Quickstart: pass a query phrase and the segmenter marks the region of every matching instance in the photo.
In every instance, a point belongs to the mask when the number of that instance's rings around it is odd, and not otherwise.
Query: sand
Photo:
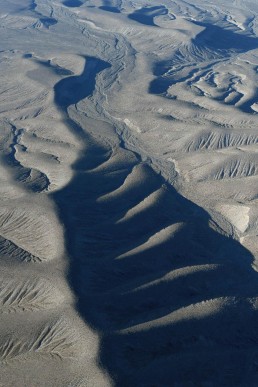
[[[258,7],[255,0],[226,2],[169,0],[162,1],[70,0],[7,0],[0,3],[1,38],[0,61],[0,312],[0,387],[95,387],[119,386],[205,387],[230,386],[253,387],[258,386],[258,319],[257,178],[258,174],[257,125]]]

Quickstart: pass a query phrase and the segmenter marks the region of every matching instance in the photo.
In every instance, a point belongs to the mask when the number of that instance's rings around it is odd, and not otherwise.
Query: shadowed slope
[[[162,6],[155,6],[153,7],[144,7],[140,9],[133,12],[132,14],[128,15],[128,18],[142,24],[150,26],[158,26],[154,23],[154,19],[156,16],[167,15],[168,11],[166,7]]]
[[[149,165],[140,161],[136,155],[125,149],[109,147],[85,132],[83,136],[85,144],[85,152],[74,166],[74,178],[64,189],[51,194],[59,209],[60,217],[66,231],[67,250],[70,256],[69,281],[77,297],[78,311],[88,324],[98,331],[102,338],[100,357],[101,364],[110,372],[116,386],[158,386],[187,385],[193,381],[197,383],[211,383],[217,385],[254,385],[258,383],[256,370],[257,364],[256,348],[258,339],[257,325],[258,321],[257,308],[258,283],[256,274],[251,267],[252,257],[238,242],[223,235],[204,210],[181,196],[171,187],[165,184],[162,178],[154,173]],[[82,93],[80,86],[76,95],[77,77],[70,77],[55,87],[56,103],[65,110],[69,103],[77,103]],[[74,90],[69,97],[62,99],[61,94],[68,95],[68,90]],[[90,124],[86,117],[85,126]],[[90,160],[87,165],[87,154]]]
[[[63,79],[57,83],[54,89],[55,93],[55,102],[57,106],[62,108],[65,110],[70,105],[77,104],[81,100],[91,95],[94,90],[95,86],[95,79],[97,74],[106,68],[111,67],[108,63],[96,58],[86,57],[86,65],[84,70],[80,76],[76,76],[68,77]]]

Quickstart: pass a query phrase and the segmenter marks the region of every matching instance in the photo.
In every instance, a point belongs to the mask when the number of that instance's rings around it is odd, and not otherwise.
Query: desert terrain
[[[227,386],[256,387],[258,383],[258,103],[258,7],[256,0],[205,0],[146,0],[0,0],[0,269],[0,387],[218,387]]]

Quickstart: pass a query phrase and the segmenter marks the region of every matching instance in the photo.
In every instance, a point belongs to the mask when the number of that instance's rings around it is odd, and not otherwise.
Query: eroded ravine
[[[86,117],[83,121],[85,137],[84,143],[85,151],[73,166],[75,176],[65,188],[53,194],[53,198],[59,208],[60,218],[65,227],[67,248],[70,258],[69,282],[77,297],[77,308],[86,323],[95,329],[101,337],[100,350],[101,365],[106,369],[117,386],[127,386],[147,384],[166,385],[180,383],[189,383],[192,378],[198,383],[203,381],[221,383],[225,378],[231,382],[245,380],[255,381],[255,374],[246,370],[244,376],[239,372],[237,364],[248,353],[252,356],[256,344],[251,345],[247,350],[241,336],[250,341],[257,337],[255,329],[258,316],[256,311],[257,295],[257,275],[251,267],[253,258],[238,242],[221,234],[204,210],[182,197],[135,154],[119,146],[109,147],[92,134],[92,129],[87,134],[87,127],[91,127],[92,121]],[[219,336],[221,331],[228,333],[226,341]],[[209,369],[209,373],[202,375],[201,367]],[[72,89],[72,77],[66,82]],[[63,87],[62,93],[67,94]]]
[[[157,172],[160,159],[165,172],[182,179],[190,197],[197,192],[192,182],[223,182],[241,177],[248,182],[257,173],[255,156],[244,156],[243,147],[256,147],[255,116],[243,121],[244,131],[238,125],[242,88],[244,76],[231,74],[230,66],[242,70],[241,60],[237,63],[220,61],[216,48],[205,47],[199,30],[192,30],[194,23],[181,17],[186,3],[179,1],[173,18],[166,0],[166,8],[147,7],[139,1],[139,10],[123,8],[124,1],[102,1],[97,6],[76,1],[56,3],[37,0],[22,19],[11,14],[3,17],[3,39],[18,40],[12,27],[19,28],[19,50],[10,50],[7,44],[1,54],[2,71],[6,74],[1,89],[1,173],[0,242],[1,264],[0,310],[1,314],[0,341],[1,380],[5,385],[74,386],[115,386],[228,385],[257,385],[257,274],[252,268],[254,257],[236,239],[238,235],[235,226],[225,219],[221,227],[221,218],[211,217],[204,209],[183,197]],[[153,81],[159,75],[165,76],[162,92],[167,92],[166,98],[149,92]],[[130,19],[129,14],[142,13],[160,28]],[[240,204],[244,222],[237,221],[244,233],[249,221],[249,208]],[[155,63],[168,64],[167,74],[155,74]],[[202,161],[204,156],[220,158],[212,167]],[[41,16],[59,21],[49,27],[40,22]],[[220,90],[222,72],[226,80],[226,90]],[[169,68],[173,60],[183,62],[173,70]],[[238,44],[248,41],[254,50],[252,38],[244,37]],[[184,36],[186,43],[178,50],[177,43]],[[235,114],[233,121],[227,122],[232,107]],[[199,43],[188,37],[185,31],[199,39]],[[210,185],[213,195],[217,195],[215,185]],[[179,29],[178,17],[186,30]],[[196,162],[193,169],[186,162]],[[196,65],[202,54],[205,60]],[[254,103],[246,93],[248,103]],[[225,116],[219,112],[225,108]]]

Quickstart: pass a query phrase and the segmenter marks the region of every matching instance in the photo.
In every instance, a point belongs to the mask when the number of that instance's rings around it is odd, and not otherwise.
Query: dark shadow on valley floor
[[[256,310],[258,291],[258,275],[251,267],[253,256],[236,241],[226,237],[211,228],[209,215],[201,208],[181,196],[146,164],[141,162],[135,154],[122,148],[111,149],[84,131],[81,136],[86,151],[73,166],[74,177],[67,187],[51,195],[59,209],[60,218],[65,227],[67,247],[70,259],[69,281],[77,299],[78,311],[85,321],[98,331],[101,338],[100,363],[111,375],[116,386],[122,387],[131,386],[258,386],[258,314]],[[55,87],[55,101],[66,117],[68,107],[93,92],[97,74],[109,66],[103,62],[91,57],[81,77],[69,77],[59,82]]]

